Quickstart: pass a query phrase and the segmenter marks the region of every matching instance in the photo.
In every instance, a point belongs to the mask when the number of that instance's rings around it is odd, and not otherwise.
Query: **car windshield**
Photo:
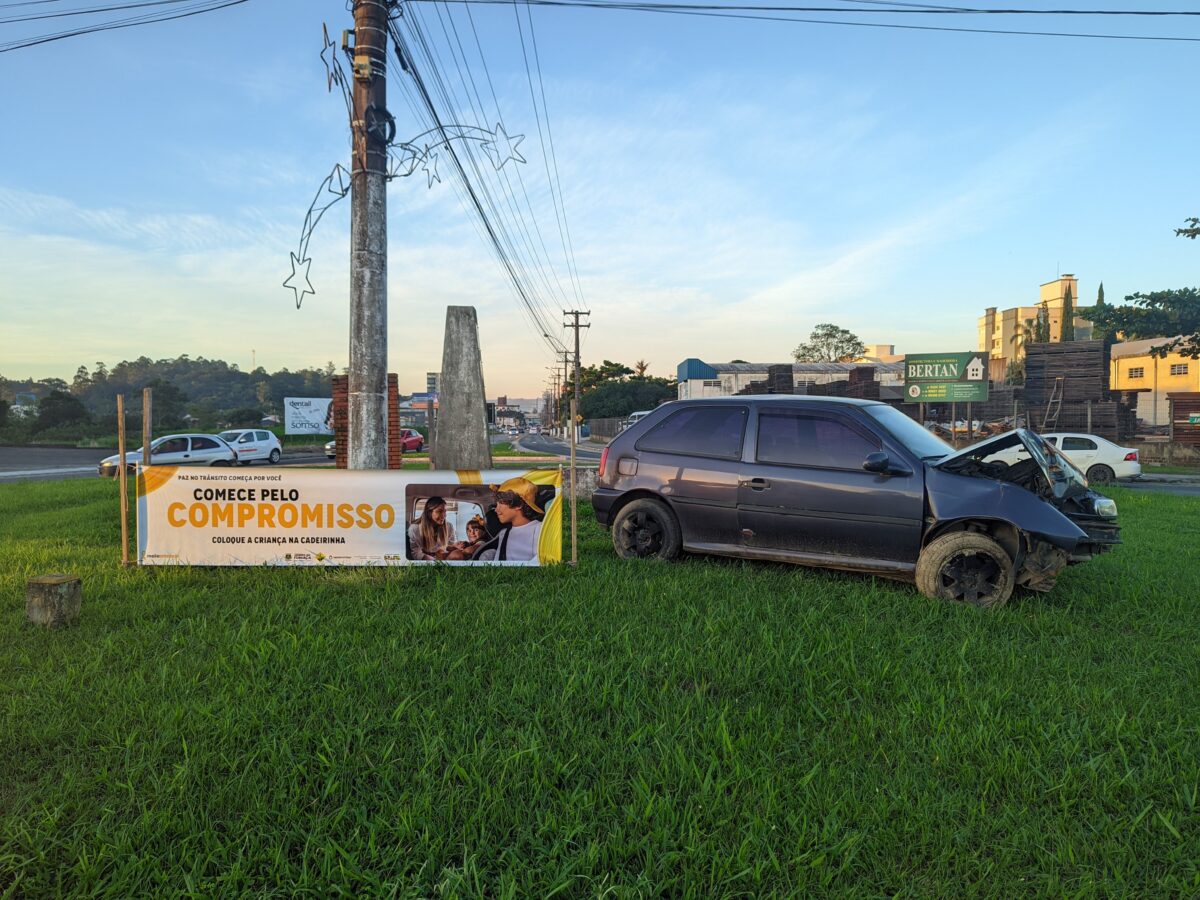
[[[875,419],[897,440],[921,460],[926,461],[940,459],[952,453],[953,449],[950,445],[923,427],[910,417],[893,407],[881,404],[863,407],[867,413]]]
[[[232,442],[238,439],[243,432],[234,429],[233,431],[229,431],[221,432],[219,435],[222,439],[228,442]]]

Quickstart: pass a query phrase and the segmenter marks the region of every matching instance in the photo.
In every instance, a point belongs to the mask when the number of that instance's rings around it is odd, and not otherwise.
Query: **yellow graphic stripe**
[[[481,472],[477,470],[457,470],[457,474],[460,484],[469,485],[481,485],[483,482]]]
[[[562,501],[562,469],[550,469],[532,470],[525,473],[523,477],[535,484],[556,486],[555,498],[547,507],[539,537],[538,556],[542,564],[562,562],[562,530],[563,526]]]

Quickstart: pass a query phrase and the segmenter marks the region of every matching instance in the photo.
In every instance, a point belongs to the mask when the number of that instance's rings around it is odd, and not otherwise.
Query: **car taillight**
[[[600,478],[603,478],[605,473],[606,463],[609,452],[609,447],[605,446],[602,450],[599,463],[598,474]]]
[[[1138,462],[1138,451],[1134,450],[1126,454],[1124,458],[1125,461]]]

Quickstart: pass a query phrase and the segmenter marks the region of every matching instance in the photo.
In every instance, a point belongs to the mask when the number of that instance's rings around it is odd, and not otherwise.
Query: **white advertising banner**
[[[284,422],[286,434],[333,434],[332,413],[332,400],[328,398],[284,398]]]
[[[537,566],[562,561],[561,469],[466,471],[354,471],[319,469],[252,470],[162,466],[138,467],[138,562],[144,565],[386,566],[420,564]]]

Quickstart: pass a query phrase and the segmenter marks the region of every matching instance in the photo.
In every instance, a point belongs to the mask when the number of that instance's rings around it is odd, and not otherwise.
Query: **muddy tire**
[[[1107,484],[1112,483],[1115,479],[1115,474],[1113,469],[1106,465],[1098,464],[1092,466],[1087,470],[1086,475],[1089,483],[1102,484]]]
[[[617,513],[612,525],[612,536],[614,548],[621,558],[652,558],[672,560],[679,556],[681,548],[681,531],[674,514],[664,502],[649,498],[631,501]]]
[[[959,531],[942,535],[925,547],[918,560],[916,570],[916,584],[921,593],[927,597],[965,603],[989,609],[1003,606],[1011,596],[1015,580],[1014,562],[999,544],[987,535],[976,532]]]

